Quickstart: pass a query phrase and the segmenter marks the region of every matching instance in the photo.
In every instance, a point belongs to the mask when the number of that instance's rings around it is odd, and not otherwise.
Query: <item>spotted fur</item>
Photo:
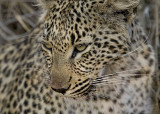
[[[152,81],[154,74],[155,65],[154,52],[140,26],[135,18],[136,8],[140,1],[140,0],[79,0],[38,0],[44,11],[44,13],[38,26],[25,38],[14,41],[0,46],[0,113],[7,114],[26,114],[30,113],[37,114],[116,114],[152,114],[153,112],[154,106],[152,90]]]

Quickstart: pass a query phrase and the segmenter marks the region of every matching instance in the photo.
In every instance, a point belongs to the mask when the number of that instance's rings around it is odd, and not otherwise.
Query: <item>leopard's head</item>
[[[132,20],[134,16],[136,8],[140,0],[38,0],[41,4],[45,11],[45,16],[43,17],[44,25],[44,32],[41,47],[46,59],[51,78],[50,83],[51,88],[56,91],[70,97],[80,97],[88,95],[90,92],[95,90],[96,86],[93,84],[97,78],[103,75],[107,72],[105,69],[107,65],[111,65],[113,63],[118,59],[118,55],[122,55],[127,53],[129,49],[129,40],[128,25]]]

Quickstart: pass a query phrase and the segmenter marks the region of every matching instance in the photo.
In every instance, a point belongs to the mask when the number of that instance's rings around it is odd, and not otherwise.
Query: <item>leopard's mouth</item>
[[[77,85],[72,86],[71,84],[67,87],[69,88],[64,89],[66,88],[57,89],[53,88],[51,89],[54,90],[54,91],[59,93],[63,95],[64,97],[76,99],[83,98],[87,98],[85,97],[92,96],[94,94],[96,94],[97,88],[95,84],[93,82],[97,79],[92,79],[91,78],[84,80],[85,83],[78,88],[74,89],[73,88]],[[98,75],[98,77],[104,75],[104,69],[100,70],[100,71]]]
[[[86,88],[83,90],[77,93],[74,92],[70,93],[68,91],[68,94],[66,90],[66,93],[64,95],[65,97],[75,99],[84,99],[90,96],[92,96],[93,92],[94,94],[95,86],[91,85],[87,88]]]
[[[106,68],[104,67],[102,68],[101,68],[96,78],[95,79],[91,79],[90,77],[90,80],[88,84],[88,86],[86,86],[87,84],[82,86],[81,88],[81,92],[80,90],[77,94],[73,94],[74,96],[79,97],[86,97],[91,96],[97,94],[97,93],[99,90],[96,85],[95,82],[98,80],[96,79],[106,74]],[[71,94],[72,96],[72,93]]]
[[[93,85],[89,83],[89,84],[86,88],[85,86],[87,85],[84,85],[80,88],[73,91],[71,88],[71,83],[67,89],[62,89],[64,88],[60,89],[56,89],[51,87],[53,91],[54,91],[61,94],[63,97],[68,98],[76,99],[80,99],[84,98],[82,99],[89,97],[87,96],[91,96],[94,92],[95,90],[95,86],[93,86]]]

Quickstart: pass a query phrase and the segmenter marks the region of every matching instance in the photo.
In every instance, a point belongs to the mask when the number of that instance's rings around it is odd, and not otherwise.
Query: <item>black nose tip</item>
[[[62,87],[62,89],[58,89],[52,88],[54,91],[64,94],[66,93],[67,89],[63,89]]]

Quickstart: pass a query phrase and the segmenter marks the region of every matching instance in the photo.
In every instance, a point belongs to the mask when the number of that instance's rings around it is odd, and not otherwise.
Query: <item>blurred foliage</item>
[[[30,31],[30,30],[36,26],[38,17],[39,17],[40,13],[37,6],[35,5],[37,4],[32,1],[34,0],[0,0],[0,39],[1,43],[7,41],[22,37],[25,33]]]

